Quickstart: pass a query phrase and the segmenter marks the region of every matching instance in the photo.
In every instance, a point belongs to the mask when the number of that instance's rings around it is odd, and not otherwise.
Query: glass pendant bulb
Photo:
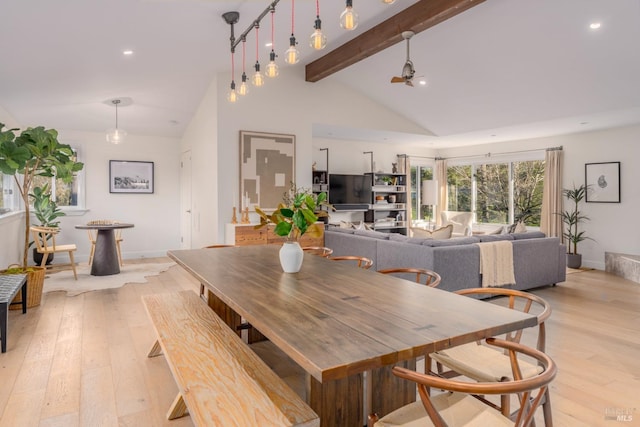
[[[255,68],[255,72],[252,77],[252,84],[257,87],[260,87],[264,85],[264,77],[262,73],[260,71],[260,65],[258,61],[256,61]]]
[[[238,98],[238,94],[236,90],[236,88],[235,81],[232,80],[229,91],[227,94],[227,99],[230,103],[234,103],[237,102]]]
[[[238,94],[242,96],[247,95],[249,92],[249,86],[247,82],[247,77],[245,72],[242,73],[242,78],[240,87],[238,89]]]
[[[321,21],[318,16],[316,20],[314,26],[315,30],[310,38],[310,45],[313,49],[318,50],[323,50],[326,46],[327,40],[324,34],[321,29]]]
[[[127,132],[121,129],[115,128],[109,130],[106,136],[107,143],[108,142],[109,142],[113,144],[118,144],[123,143],[125,138],[127,134]]]
[[[274,78],[278,76],[279,72],[279,70],[278,66],[275,62],[276,55],[274,51],[272,50],[270,54],[270,61],[266,67],[265,72],[266,76],[270,78]]]
[[[354,30],[358,25],[358,15],[353,9],[352,0],[346,0],[346,7],[340,16],[340,25],[343,29],[348,30]]]
[[[115,128],[112,128],[107,131],[106,138],[107,142],[114,144],[119,144],[123,143],[128,133],[124,130],[118,128],[118,106],[122,101],[119,99],[115,99],[110,101],[115,107],[116,111],[115,116]]]
[[[285,62],[291,65],[298,63],[300,59],[300,54],[296,46],[297,43],[294,34],[290,38],[290,46],[285,52]]]

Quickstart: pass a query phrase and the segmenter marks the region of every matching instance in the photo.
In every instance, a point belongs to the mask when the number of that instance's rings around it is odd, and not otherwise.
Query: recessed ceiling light
[[[133,55],[133,50],[125,50],[121,53],[123,53],[123,55],[128,56]]]
[[[419,84],[423,86],[426,86],[427,85],[427,81],[425,79],[421,79],[420,81],[419,79]]]
[[[594,29],[599,29],[601,27],[601,23],[599,22],[593,22],[589,25],[590,29],[596,30]]]
[[[265,42],[265,47],[272,47],[272,43],[271,42],[267,42],[266,44]]]

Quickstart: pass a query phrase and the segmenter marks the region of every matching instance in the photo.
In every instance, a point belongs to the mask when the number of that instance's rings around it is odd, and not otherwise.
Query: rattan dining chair
[[[336,256],[334,257],[330,257],[329,259],[336,261],[356,262],[357,266],[364,269],[368,269],[372,267],[373,263],[371,259],[365,257],[357,256]]]
[[[388,269],[378,270],[379,273],[387,274],[398,275],[398,277],[402,277],[410,275],[415,275],[415,279],[416,283],[424,284],[430,287],[436,287],[441,283],[441,278],[439,274],[431,270],[418,268],[390,268]]]
[[[486,342],[495,353],[505,353],[510,362],[511,378],[500,382],[471,382],[454,380],[431,374],[426,374],[395,366],[392,372],[398,377],[417,383],[420,400],[404,406],[379,419],[376,414],[370,414],[368,422],[369,427],[427,426],[427,425],[452,427],[469,425],[490,426],[506,426],[527,427],[531,425],[536,411],[548,395],[548,387],[557,374],[557,367],[551,358],[541,351],[513,342],[489,337]],[[483,397],[487,395],[515,395],[519,402],[519,409],[511,416],[503,414],[501,409]],[[533,358],[541,369],[534,375],[527,378],[521,375],[522,363],[521,356]],[[430,389],[445,391],[431,395]]]
[[[438,373],[447,377],[462,375],[477,381],[488,382],[492,381],[497,382],[512,378],[511,366],[508,355],[498,349],[484,345],[479,341],[432,353],[427,357],[425,362],[426,368],[431,369],[431,358],[436,362]],[[528,313],[533,310],[536,314],[538,327],[536,337],[530,337],[536,339],[536,349],[541,352],[545,351],[546,332],[545,322],[551,313],[551,306],[546,300],[534,294],[517,290],[500,288],[470,288],[456,291],[459,295],[493,297],[506,297],[508,308]],[[533,377],[538,374],[541,368],[534,363],[523,361],[520,366],[524,378]],[[552,427],[551,402],[547,391],[544,401],[542,403],[546,427]],[[520,343],[525,330],[517,330],[506,335],[506,340],[511,342]],[[504,396],[501,402],[502,411],[506,415],[510,413],[508,396]],[[450,370],[445,372],[444,367]],[[536,329],[530,329],[532,333]]]
[[[301,249],[305,252],[327,258],[333,253],[332,249],[327,247],[313,246],[307,246],[309,247],[304,247]]]

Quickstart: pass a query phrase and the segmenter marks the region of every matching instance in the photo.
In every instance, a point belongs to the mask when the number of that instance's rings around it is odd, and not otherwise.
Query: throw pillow
[[[526,233],[527,231],[526,225],[522,222],[518,222],[515,229],[514,233]]]
[[[420,228],[414,227],[411,228],[412,233],[413,237],[421,238],[434,239],[450,239],[453,231],[453,223],[433,231],[425,230]]]
[[[504,233],[504,228],[503,226],[499,226],[499,227],[491,232],[485,234],[494,235],[499,235]]]
[[[517,233],[521,233],[528,232],[524,223],[520,221],[510,225],[507,229],[507,233],[512,234]]]

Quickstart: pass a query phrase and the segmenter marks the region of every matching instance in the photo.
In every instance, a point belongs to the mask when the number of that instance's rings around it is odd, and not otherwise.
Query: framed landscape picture
[[[110,193],[142,193],[150,194],[154,192],[154,162],[138,161],[109,160],[109,169]]]
[[[620,183],[620,162],[604,162],[600,163],[589,163],[585,164],[585,182],[587,186],[586,198],[586,202],[597,203],[620,203],[621,196]]]
[[[284,193],[290,189],[291,183],[295,181],[295,135],[266,133],[260,132],[240,131],[240,202],[239,207],[242,209],[248,207],[251,212],[256,205],[265,210],[275,210],[280,202],[282,202]]]

